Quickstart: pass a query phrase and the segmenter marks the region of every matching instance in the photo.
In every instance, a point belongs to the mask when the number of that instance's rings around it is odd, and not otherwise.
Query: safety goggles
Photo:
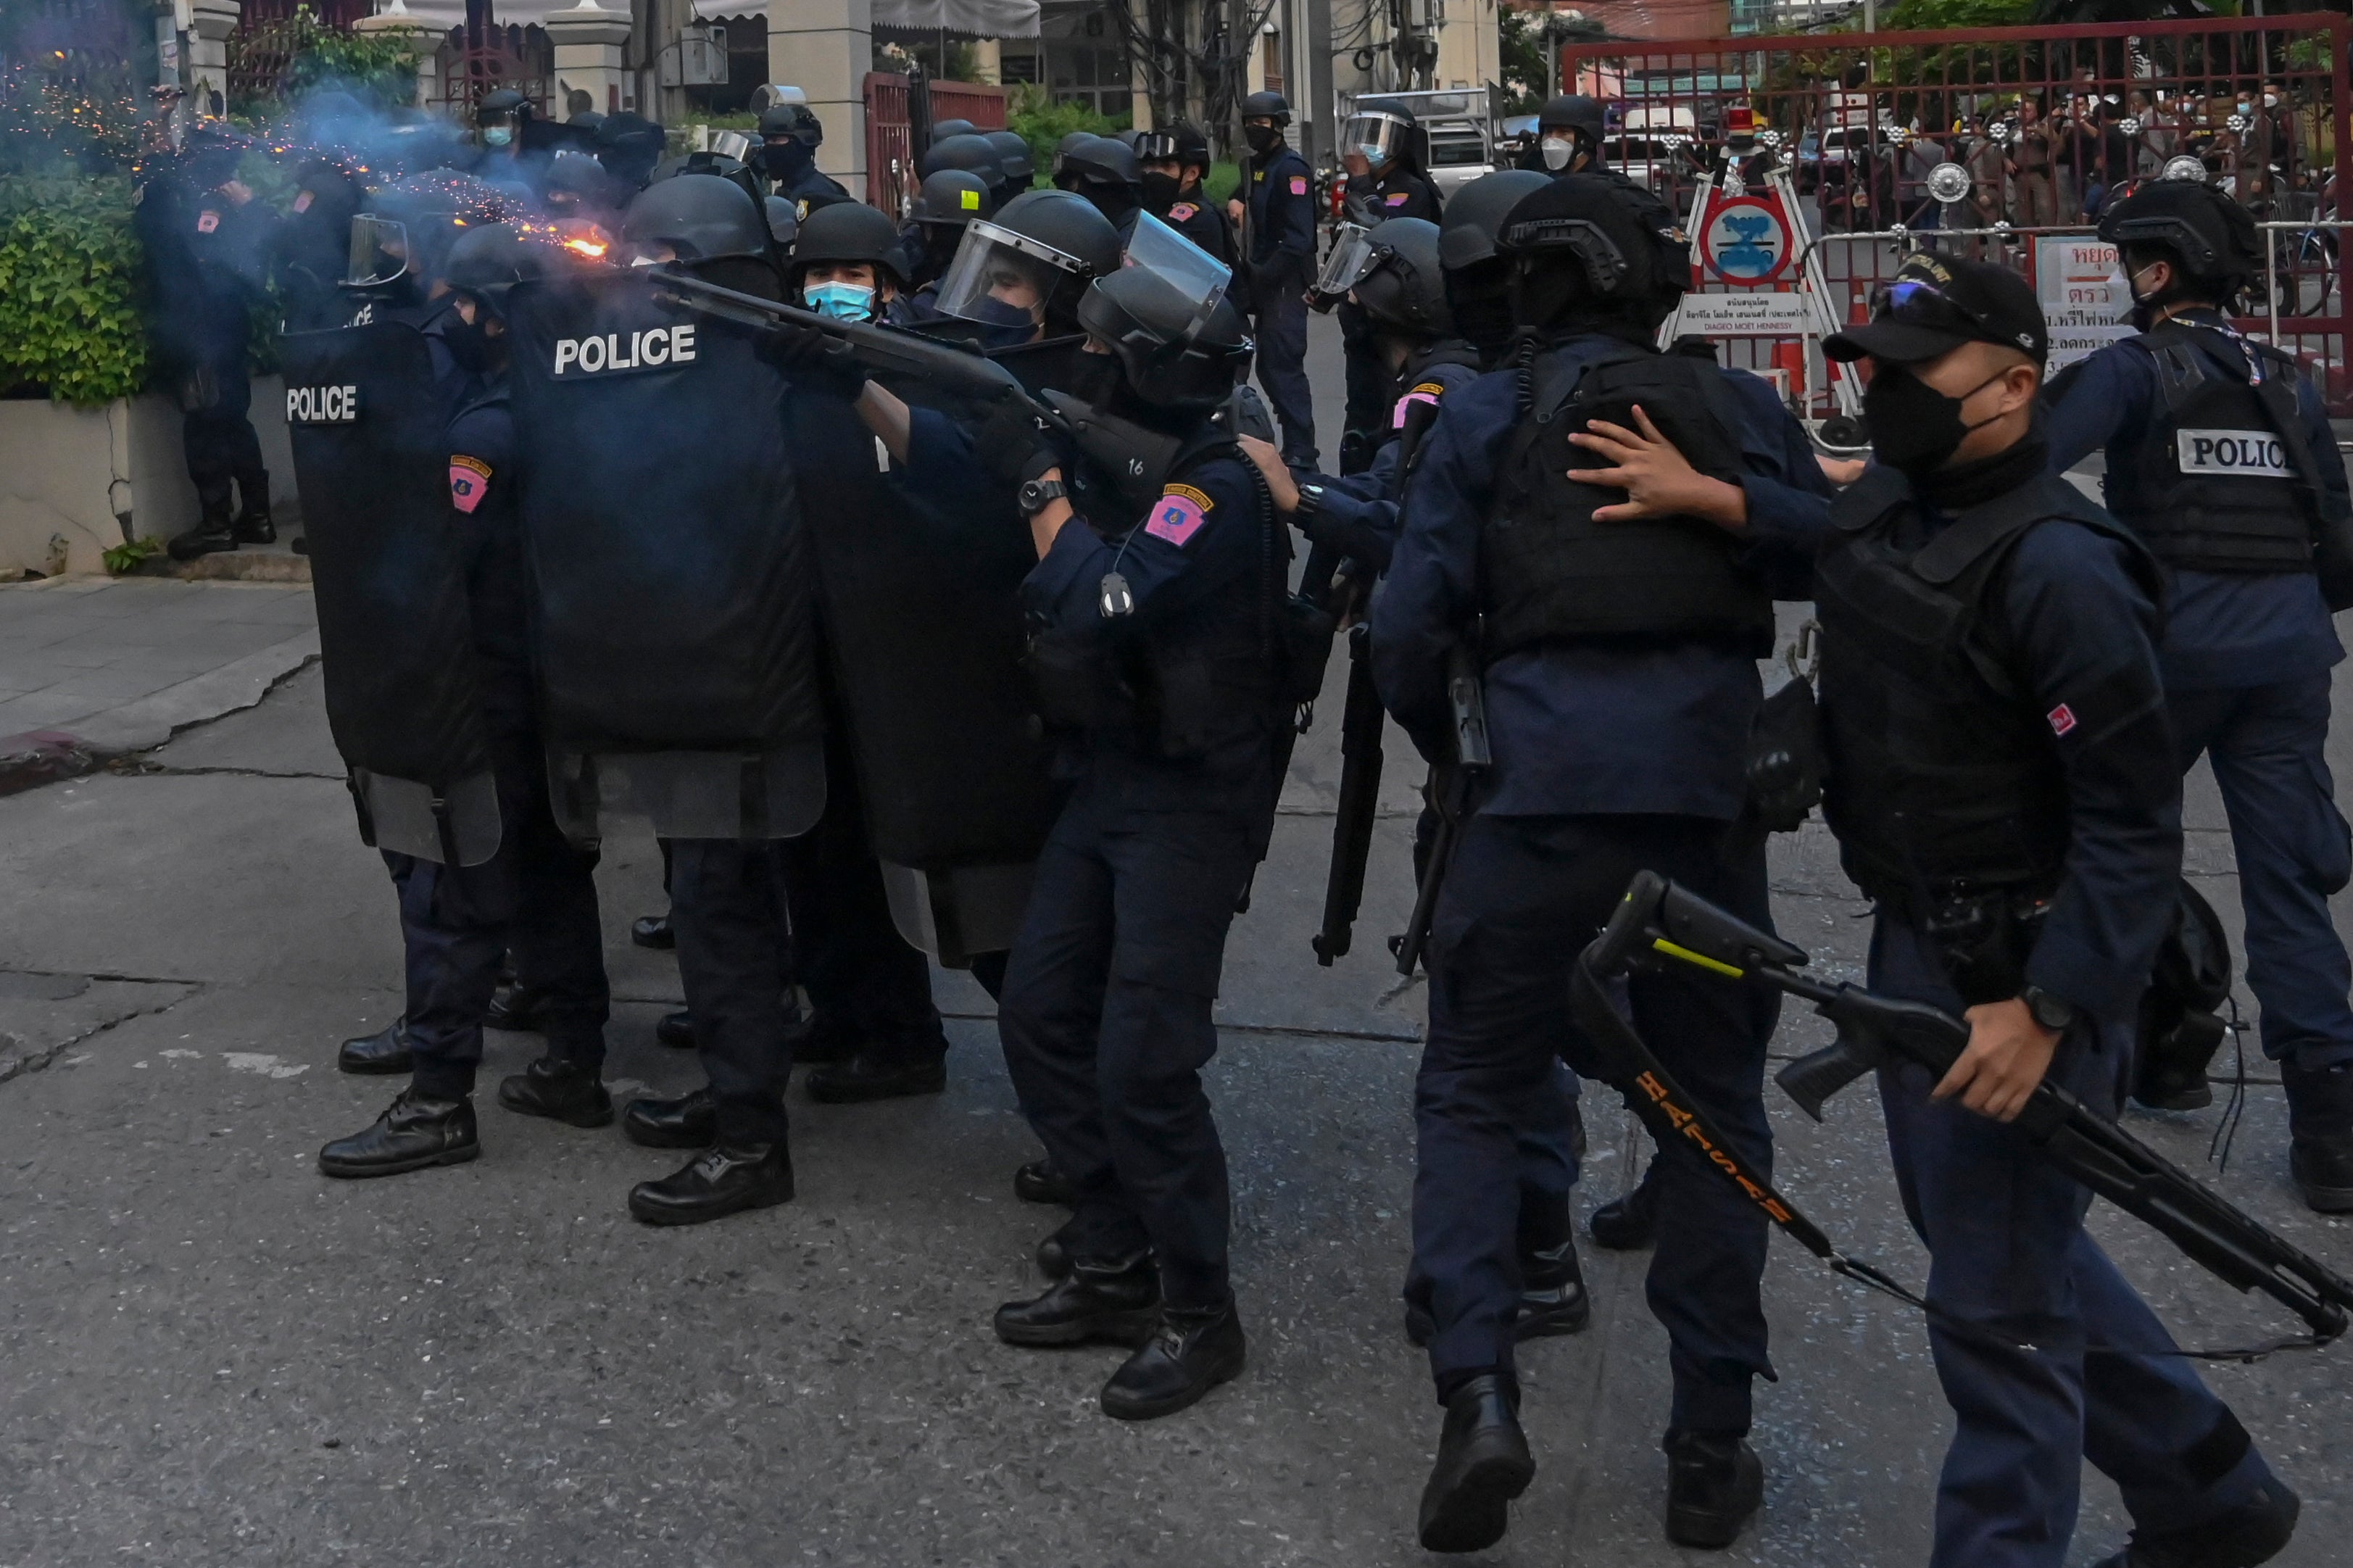
[[[1995,328],[1979,312],[1954,300],[1932,280],[1915,278],[1899,278],[1878,287],[1872,299],[1873,320],[1891,320],[1933,331],[1966,338],[2008,343],[2010,335]]]

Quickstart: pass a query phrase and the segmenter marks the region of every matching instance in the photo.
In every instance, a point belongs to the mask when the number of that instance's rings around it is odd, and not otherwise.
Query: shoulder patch
[[[2078,720],[2068,704],[2063,702],[2045,716],[2055,736],[2064,736],[2077,727]]]
[[[1198,532],[1215,503],[1205,492],[1185,484],[1168,484],[1145,525],[1145,532],[1182,547]]]
[[[1426,381],[1418,384],[1398,400],[1393,412],[1393,429],[1403,429],[1411,405],[1418,403],[1436,405],[1445,389],[1441,384],[1432,381]]]
[[[314,193],[308,189],[300,190],[291,204],[291,210],[298,215],[306,213],[314,201]]]
[[[1178,223],[1188,221],[1199,209],[1196,204],[1180,202],[1172,205],[1170,211],[1171,219]]]
[[[451,504],[462,513],[470,514],[476,510],[486,493],[492,471],[491,465],[472,456],[452,455],[448,467]]]
[[[1392,207],[1404,205],[1410,198],[1411,192],[1400,191],[1387,195],[1386,205]]]
[[[220,223],[220,214],[216,210],[208,208],[200,211],[195,226],[198,233],[209,235],[216,231]]]
[[[1303,175],[1293,175],[1290,180],[1290,194],[1294,196],[1305,196],[1308,193],[1308,179]]]
[[[1257,183],[1263,183],[1267,174],[1264,170],[1255,170],[1253,174],[1253,181]]]

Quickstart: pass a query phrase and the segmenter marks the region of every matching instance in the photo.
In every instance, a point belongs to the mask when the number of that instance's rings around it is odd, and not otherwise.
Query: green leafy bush
[[[132,190],[128,178],[47,178],[13,174],[0,178],[0,390],[44,386],[54,398],[88,406],[137,392],[146,378],[149,350],[136,300],[142,254],[132,228]]]
[[[1107,118],[1083,103],[1053,100],[1044,89],[1032,84],[1022,86],[1008,106],[1008,127],[1024,137],[1030,146],[1040,184],[1045,183],[1058,142],[1075,131],[1104,135],[1126,126],[1130,117]]]

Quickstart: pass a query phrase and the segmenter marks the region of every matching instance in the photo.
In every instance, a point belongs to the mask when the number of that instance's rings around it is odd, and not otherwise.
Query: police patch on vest
[[[486,492],[492,470],[489,464],[470,456],[452,455],[448,468],[451,504],[462,513],[470,514],[475,511]]]
[[[2063,702],[2046,715],[2047,721],[2055,736],[2063,736],[2078,726],[2078,720],[2068,704]]]
[[[1308,182],[1305,177],[1293,175],[1290,181],[1290,194],[1295,196],[1305,196],[1308,193]]]
[[[1176,223],[1182,223],[1189,220],[1199,209],[1195,204],[1186,203],[1173,203],[1170,211],[1170,219]]]
[[[694,323],[558,340],[554,348],[553,373],[554,376],[613,374],[653,369],[691,362],[697,357]]]
[[[1173,484],[1167,486],[1144,531],[1182,548],[1199,529],[1215,503],[1206,493],[1190,486]]]
[[[356,423],[360,407],[357,384],[301,386],[290,385],[286,388],[285,418],[289,425],[313,426],[345,425]]]
[[[216,231],[221,221],[219,212],[208,209],[200,212],[195,226],[199,234],[209,235]]]
[[[2276,436],[2262,431],[2220,429],[2180,429],[2176,434],[2179,468],[2185,474],[2284,479],[2293,477],[2284,442]]]
[[[1444,390],[1443,384],[1436,382],[1423,382],[1417,384],[1398,401],[1393,410],[1393,429],[1403,430],[1410,407],[1417,403],[1436,406]]]

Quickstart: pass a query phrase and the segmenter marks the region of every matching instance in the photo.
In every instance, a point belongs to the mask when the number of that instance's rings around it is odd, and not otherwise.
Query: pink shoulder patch
[[[1293,175],[1290,181],[1290,193],[1295,196],[1304,196],[1308,195],[1308,180],[1303,176]]]
[[[2047,721],[2055,735],[2063,736],[2078,726],[2078,720],[2068,704],[2063,702],[2046,715]]]
[[[1145,526],[1145,533],[1166,541],[1181,548],[1198,531],[1214,504],[1206,494],[1189,486],[1169,485]]]
[[[472,514],[486,493],[491,472],[490,465],[470,456],[452,456],[448,468],[451,504],[462,513]]]
[[[1177,203],[1171,205],[1170,216],[1175,221],[1180,223],[1189,220],[1198,209],[1195,204],[1186,203]]]
[[[205,209],[200,212],[196,225],[197,233],[209,235],[216,231],[220,223],[220,215],[216,210]]]
[[[1409,193],[1404,192],[1396,192],[1388,195],[1386,198],[1386,205],[1392,207],[1400,206],[1406,204],[1409,198]]]

